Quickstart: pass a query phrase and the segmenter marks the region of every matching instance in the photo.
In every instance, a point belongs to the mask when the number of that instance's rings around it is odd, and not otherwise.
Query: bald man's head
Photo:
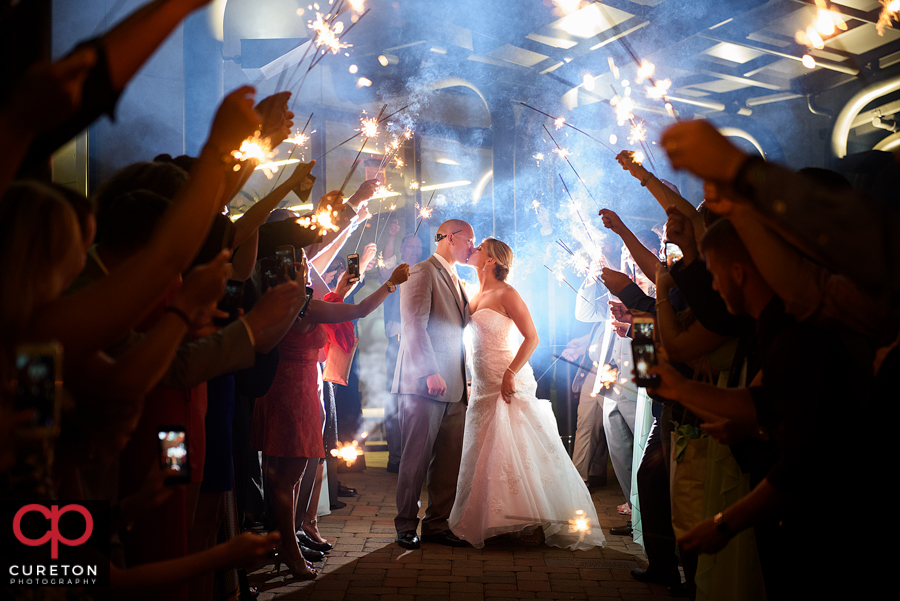
[[[474,230],[467,222],[457,219],[452,219],[446,221],[439,226],[435,239],[437,243],[437,252],[450,263],[460,263],[465,264],[474,250]]]

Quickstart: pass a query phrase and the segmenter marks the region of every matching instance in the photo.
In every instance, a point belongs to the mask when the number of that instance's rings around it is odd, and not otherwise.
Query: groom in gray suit
[[[399,394],[399,417],[402,447],[397,486],[397,515],[395,522],[398,543],[404,548],[415,549],[421,544],[417,535],[419,502],[423,483],[427,480],[428,504],[422,524],[422,540],[453,546],[467,546],[448,529],[448,519],[454,502],[462,449],[467,393],[463,331],[470,318],[468,299],[453,267],[459,263],[465,264],[474,250],[474,231],[468,223],[460,220],[450,220],[441,224],[435,237],[437,248],[436,253],[411,268],[409,280],[401,288],[401,326],[400,349],[391,392]]]

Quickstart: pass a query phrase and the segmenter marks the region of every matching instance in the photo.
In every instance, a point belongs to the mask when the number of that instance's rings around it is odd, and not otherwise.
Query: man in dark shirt
[[[756,319],[762,372],[749,389],[722,389],[686,380],[664,361],[653,370],[663,379],[657,393],[680,402],[709,422],[728,422],[728,441],[751,437],[773,437],[778,445],[778,459],[765,478],[747,496],[714,517],[699,524],[678,542],[686,549],[713,554],[726,545],[735,534],[747,528],[775,521],[781,524],[778,549],[789,545],[797,553],[788,560],[774,557],[771,545],[760,549],[760,559],[766,573],[768,598],[795,598],[802,591],[807,595],[817,586],[825,585],[814,572],[833,560],[835,529],[829,518],[839,512],[841,499],[832,488],[835,474],[853,478],[852,490],[857,490],[867,472],[858,441],[846,435],[834,437],[842,446],[843,453],[829,453],[825,462],[823,449],[840,430],[835,418],[847,414],[845,407],[852,398],[864,416],[863,405],[871,400],[871,353],[861,339],[840,331],[827,331],[796,321],[785,313],[783,303],[764,281],[730,222],[723,220],[711,226],[700,243],[714,284],[732,315],[747,314]],[[844,571],[829,574],[828,590],[846,583]]]

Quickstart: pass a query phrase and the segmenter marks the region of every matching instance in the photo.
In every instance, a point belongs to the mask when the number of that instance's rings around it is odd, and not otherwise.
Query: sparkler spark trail
[[[323,54],[330,51],[334,54],[338,53],[343,49],[351,47],[353,45],[341,41],[339,36],[343,31],[343,23],[339,22],[333,27],[323,14],[317,12],[315,21],[308,21],[308,27],[316,32],[314,40],[314,45],[320,49],[324,46]]]
[[[598,208],[600,208],[599,204],[593,196],[585,181],[580,177],[577,171],[574,166],[565,154],[563,154],[563,150],[555,140],[547,127],[543,126],[545,131],[560,151],[560,156],[562,156],[566,161],[572,169],[577,178],[584,186],[590,198],[594,201]]]
[[[420,218],[419,222],[416,227],[414,232],[414,236],[417,234],[418,230],[422,223],[424,219],[431,217],[432,212],[430,209],[430,205],[435,195],[436,190],[434,190],[427,204],[424,208],[419,211]],[[417,203],[416,208],[419,208]]]
[[[297,148],[307,142],[310,137],[305,134],[306,130],[310,123],[314,113],[311,113],[302,131],[298,133],[296,137],[286,139],[285,142],[290,142],[294,144],[288,157],[288,160],[293,159],[293,155]],[[284,170],[282,170],[279,174],[272,188],[269,193],[272,193],[279,183]]]
[[[363,131],[360,131],[355,134],[337,145],[328,150],[324,153],[316,158],[315,160],[318,160],[340,147],[362,135]],[[409,104],[400,109],[378,120],[379,123],[383,123],[388,120],[392,117],[409,108]]]
[[[571,194],[564,180],[560,173],[558,175],[567,194],[568,195],[577,215],[583,226],[588,237],[592,244],[595,244],[590,234],[586,224],[576,206],[574,199]],[[569,251],[572,255],[571,251]]]
[[[555,124],[562,118],[561,124],[570,128],[586,136],[604,147],[615,155],[616,153],[611,147],[584,131],[578,128],[570,123],[566,122],[564,118],[556,117],[518,100],[512,101],[515,102],[549,118],[554,119]],[[543,160],[543,154],[541,158],[535,157],[539,160]]]
[[[544,266],[554,277],[558,281],[564,283],[571,289],[575,292],[576,295],[586,302],[592,305],[598,312],[600,311],[596,304],[590,301],[582,295],[566,280],[564,276],[560,272],[559,274],[552,269],[546,265]]]
[[[636,143],[646,141],[646,129],[643,122],[632,122],[633,124],[628,138],[628,142],[632,145]]]

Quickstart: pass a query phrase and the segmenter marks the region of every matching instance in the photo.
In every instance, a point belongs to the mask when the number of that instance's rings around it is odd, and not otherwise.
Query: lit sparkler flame
[[[565,118],[563,117],[559,117],[554,120],[554,125],[556,130],[558,130],[562,128],[565,123]]]
[[[340,459],[346,462],[347,466],[352,465],[359,456],[364,453],[355,439],[351,444],[344,444],[340,442],[337,443],[337,448],[331,450],[332,456]]]
[[[419,189],[420,185],[419,182],[415,181],[411,181],[410,184],[410,188],[411,190],[415,190]]]
[[[557,7],[553,11],[554,15],[561,16],[566,16],[575,12],[581,8],[582,0],[553,0],[553,4]]]
[[[617,95],[610,100],[610,104],[615,107],[618,125],[622,125],[634,117],[632,112],[635,106],[634,101],[629,97],[621,97]]]
[[[537,214],[541,206],[541,203],[537,200],[536,199],[532,201],[531,206],[535,211],[536,213]]]
[[[356,86],[359,87],[369,87],[372,85],[372,81],[365,77],[360,77],[357,82]]]
[[[309,136],[303,133],[299,132],[295,135],[287,138],[283,142],[294,144],[300,146],[305,145],[309,140]]]
[[[413,134],[413,130],[409,128],[408,128],[403,132],[403,137],[408,140],[412,138]]]
[[[672,84],[671,80],[666,79],[664,80],[656,81],[656,85],[653,87],[647,87],[647,97],[653,99],[663,99],[667,94]]]
[[[558,155],[562,158],[564,158],[571,155],[571,153],[569,150],[562,148],[556,148],[552,150],[552,152],[557,154]]]
[[[349,4],[352,10],[358,14],[362,14],[365,10],[365,0],[349,0]]]
[[[308,22],[308,27],[316,32],[314,42],[317,48],[324,48],[323,53],[330,51],[334,54],[339,53],[342,49],[351,47],[353,45],[341,41],[338,36],[343,29],[343,22],[338,22],[333,29],[326,19],[326,16],[317,12],[315,21]]]
[[[580,533],[582,537],[586,534],[590,534],[592,528],[591,525],[591,521],[583,510],[577,510],[573,519],[568,521],[570,534],[576,532]]]
[[[240,161],[249,160],[266,161],[274,157],[277,151],[273,151],[268,137],[262,139],[260,131],[256,131],[253,135],[243,140],[239,149],[231,152],[234,158]]]
[[[597,377],[599,380],[603,388],[608,389],[614,384],[615,384],[618,376],[618,369],[612,367],[608,364],[604,364],[600,370]]]
[[[381,268],[385,267],[385,264],[382,251],[378,251],[377,262],[377,268]]]
[[[646,60],[642,60],[637,73],[637,77],[635,81],[636,84],[641,84],[645,80],[652,78],[655,71],[655,65]]]
[[[315,230],[320,228],[326,230],[330,230],[336,232],[340,230],[340,227],[334,223],[334,218],[338,217],[338,211],[330,210],[327,207],[312,214],[297,219],[296,222],[300,225],[309,229]]]
[[[816,0],[816,5],[818,6],[816,19],[813,24],[809,26],[804,30],[798,30],[795,35],[795,39],[798,43],[806,46],[810,48],[823,49],[825,44],[823,36],[827,37],[833,35],[839,30],[845,31],[849,28],[840,14],[836,10],[828,9],[824,0]]]
[[[628,138],[628,142],[633,145],[640,142],[646,140],[646,129],[643,122],[634,122],[631,128],[630,133]]]
[[[877,31],[880,36],[884,36],[884,28],[893,28],[892,21],[900,21],[900,17],[898,17],[898,13],[900,13],[900,0],[880,0],[883,7],[880,13],[876,26]]]
[[[633,159],[635,163],[641,164],[643,163],[645,159],[645,154],[641,151],[636,151],[634,154]]]
[[[361,119],[361,131],[365,137],[370,138],[377,138],[378,134],[378,118],[371,118],[369,119]]]
[[[396,168],[401,168],[405,166],[405,163],[400,156],[396,156],[392,159],[395,163]]]
[[[429,219],[432,216],[433,210],[430,206],[420,207],[419,203],[415,203],[415,206],[418,211],[418,216],[423,220]]]
[[[533,158],[537,160],[537,161],[541,161],[545,158],[543,153],[542,153],[539,152],[534,155],[533,154]]]

